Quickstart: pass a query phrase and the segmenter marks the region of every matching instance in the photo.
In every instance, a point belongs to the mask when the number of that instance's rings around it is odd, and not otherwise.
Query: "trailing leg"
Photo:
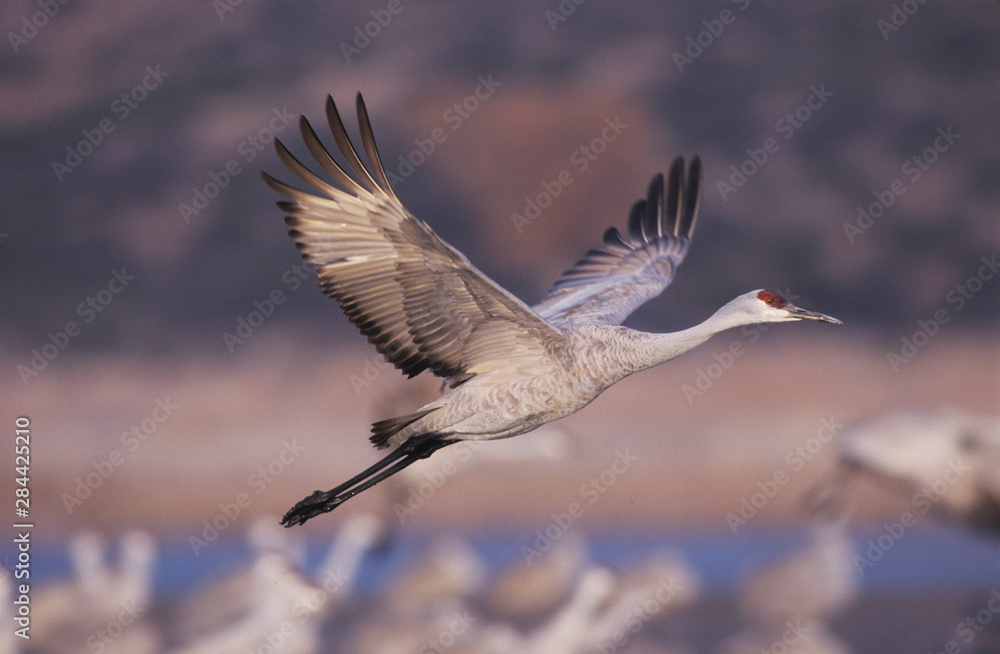
[[[299,502],[285,514],[281,523],[287,527],[303,524],[313,517],[333,510],[343,502],[402,470],[417,461],[428,457],[434,452],[457,441],[443,439],[439,434],[425,434],[409,439],[376,463],[345,482],[328,491],[317,491]]]

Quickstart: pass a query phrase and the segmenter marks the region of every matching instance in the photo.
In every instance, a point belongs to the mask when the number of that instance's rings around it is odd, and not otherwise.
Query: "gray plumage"
[[[685,172],[683,158],[673,161],[665,189],[663,175],[654,176],[646,196],[630,212],[627,237],[611,227],[604,235],[604,247],[592,250],[560,277],[543,301],[531,308],[481,272],[463,255],[406,210],[393,191],[379,157],[364,102],[358,94],[357,109],[362,146],[370,165],[366,167],[352,144],[332,98],[327,98],[326,115],[334,140],[354,178],[331,157],[304,116],[300,122],[302,136],[311,155],[338,186],[323,180],[303,165],[278,141],[277,155],[312,191],[298,190],[262,172],[265,183],[291,200],[279,202],[303,259],[314,264],[324,292],[337,301],[348,318],[389,362],[411,377],[425,370],[448,379],[445,394],[411,414],[374,423],[371,440],[376,446],[397,448],[380,462],[332,491],[313,493],[285,516],[285,525],[301,524],[441,447],[459,440],[483,440],[515,436],[577,411],[622,377],[679,356],[723,329],[758,322],[809,319],[839,322],[829,317],[799,309],[771,291],[756,290],[738,297],[699,326],[671,334],[650,334],[619,326],[634,310],[666,289],[686,254],[698,212],[701,166],[697,156]]]

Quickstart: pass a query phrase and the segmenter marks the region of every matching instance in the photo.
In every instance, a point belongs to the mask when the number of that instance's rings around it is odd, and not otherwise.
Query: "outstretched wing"
[[[476,268],[466,258],[405,209],[390,186],[378,154],[364,102],[358,94],[357,109],[362,144],[371,167],[366,168],[350,140],[332,98],[327,97],[326,114],[334,140],[356,180],[334,161],[304,117],[300,121],[301,134],[312,156],[340,188],[317,177],[276,140],[277,153],[284,164],[312,189],[312,193],[293,188],[262,172],[265,183],[291,200],[278,202],[304,260],[315,265],[324,293],[337,300],[346,315],[388,361],[411,377],[427,369],[456,385],[475,374],[505,367],[518,360],[550,362],[552,351],[565,340],[561,333]]]
[[[664,197],[664,178],[660,173],[651,180],[646,199],[638,201],[630,212],[627,239],[613,226],[604,235],[604,247],[591,250],[557,280],[544,301],[532,307],[537,314],[559,328],[588,323],[620,324],[637,308],[660,293],[669,285],[686,254],[698,212],[700,194],[701,166],[699,158],[695,157],[685,175],[683,158],[675,159],[670,170],[666,201]]]

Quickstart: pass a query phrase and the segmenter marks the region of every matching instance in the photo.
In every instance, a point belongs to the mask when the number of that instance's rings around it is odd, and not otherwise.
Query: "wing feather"
[[[290,200],[280,201],[291,235],[305,260],[314,264],[323,292],[336,300],[349,319],[388,361],[411,377],[427,369],[458,384],[475,374],[504,368],[521,361],[541,365],[555,361],[555,352],[566,343],[562,333],[477,269],[461,254],[408,212],[394,193],[379,156],[367,111],[359,93],[357,109],[362,146],[370,165],[366,168],[349,137],[332,98],[327,98],[326,115],[333,138],[352,176],[334,160],[304,116],[299,127],[309,153],[338,186],[332,185],[309,170],[276,140],[278,158],[313,191],[298,190],[262,172],[264,182]]]
[[[663,175],[656,175],[651,181],[646,197],[633,204],[628,221],[628,239],[614,227],[604,233],[604,247],[592,249],[557,280],[543,301],[532,308],[536,313],[556,327],[565,328],[587,323],[621,324],[634,310],[650,299],[660,294],[669,284],[686,254],[696,221],[699,204],[701,177],[701,161],[695,156],[685,176],[683,158],[676,158],[671,167],[665,197]]]

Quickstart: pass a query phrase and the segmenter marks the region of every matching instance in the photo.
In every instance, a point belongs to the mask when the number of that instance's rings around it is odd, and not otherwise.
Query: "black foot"
[[[318,515],[331,511],[341,504],[346,498],[341,496],[337,496],[328,491],[317,491],[295,504],[283,517],[281,523],[285,528],[303,524],[310,519]]]

